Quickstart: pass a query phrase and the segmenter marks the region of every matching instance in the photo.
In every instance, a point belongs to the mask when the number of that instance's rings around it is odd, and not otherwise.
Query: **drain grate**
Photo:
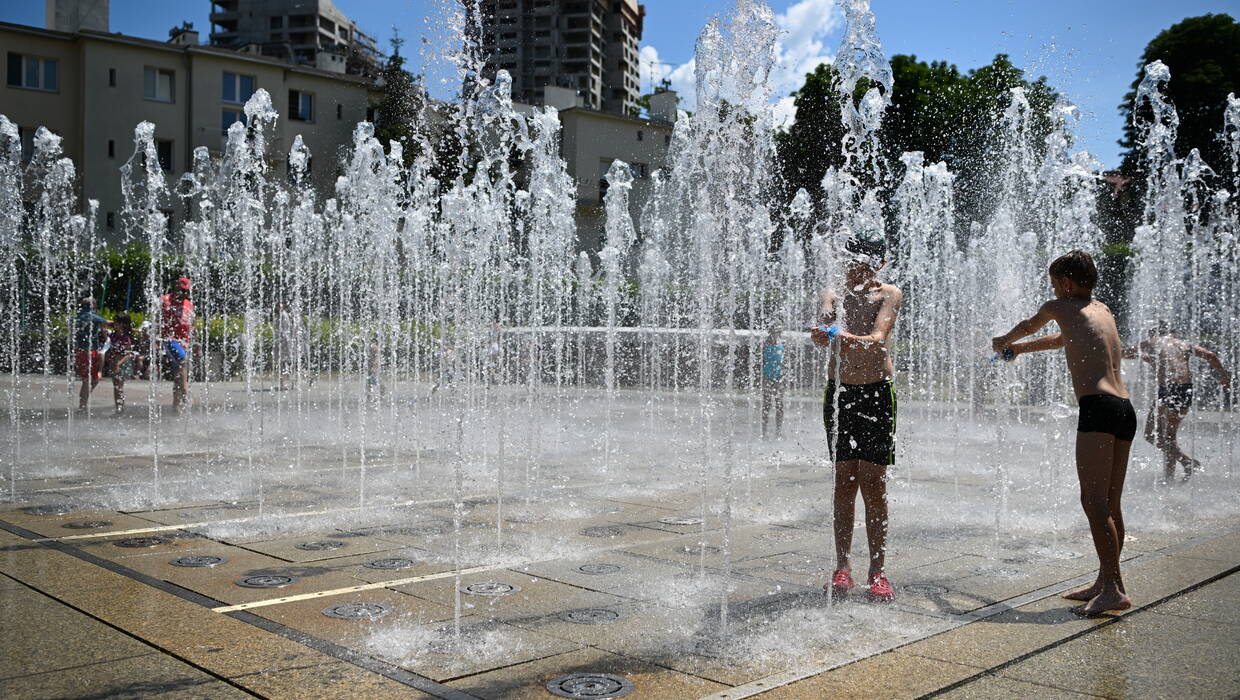
[[[73,512],[73,506],[66,504],[48,504],[50,505],[30,506],[20,509],[26,514],[42,516],[51,515],[64,515]]]
[[[394,608],[380,603],[366,602],[350,602],[333,605],[322,610],[322,614],[329,617],[346,620],[371,619],[377,619],[385,616],[393,612]]]
[[[242,578],[236,581],[236,585],[249,588],[279,588],[288,586],[297,582],[298,578],[294,576],[282,575],[259,575]]]
[[[624,534],[624,529],[620,526],[591,526],[580,531],[581,535],[589,537],[614,537]]]
[[[618,573],[623,568],[619,565],[608,563],[587,563],[576,568],[578,572],[591,575],[608,575]]]
[[[556,678],[548,682],[546,687],[549,692],[559,697],[578,699],[583,698],[617,698],[627,695],[633,691],[635,687],[633,683],[624,677],[601,673],[575,673]]]
[[[185,567],[211,567],[228,562],[227,557],[212,555],[189,555],[171,559],[168,563],[174,566]]]
[[[1069,550],[1048,548],[1040,548],[1035,550],[1033,554],[1045,559],[1068,560],[1081,558],[1083,555],[1079,552]]]
[[[994,577],[1009,578],[1017,578],[1023,574],[1022,569],[1011,567],[1000,567],[994,568],[978,567],[973,570],[975,574]]]
[[[495,597],[508,595],[520,591],[520,587],[514,584],[510,584],[501,582],[479,582],[464,586],[461,591],[470,595],[487,596]]]
[[[713,555],[720,554],[722,550],[720,547],[712,545],[685,545],[675,548],[676,552],[693,555],[703,555],[701,554]]]
[[[379,534],[396,535],[401,535],[421,537],[435,537],[444,535],[447,531],[446,526],[438,525],[424,525],[422,526],[402,527],[385,529],[381,530]]]
[[[409,568],[415,565],[415,561],[407,558],[395,557],[370,560],[364,563],[362,567],[377,570],[397,570]]]
[[[113,521],[100,520],[95,521],[76,521],[63,524],[62,527],[69,529],[91,529],[109,526],[113,524]]]
[[[307,551],[327,551],[339,549],[348,546],[347,543],[336,540],[323,540],[321,541],[311,541],[299,543],[293,546],[297,549]]]
[[[907,584],[902,587],[904,591],[916,595],[941,595],[947,593],[948,589],[942,586],[931,584]]]
[[[679,526],[684,526],[699,525],[704,522],[702,518],[689,516],[667,516],[669,517],[660,518],[658,522],[665,524]]]
[[[558,614],[559,619],[570,623],[592,625],[609,624],[620,620],[622,616],[619,612],[608,609],[585,608],[563,611]]]
[[[168,544],[171,540],[160,537],[132,537],[118,540],[112,543],[116,546],[128,548],[145,548]]]
[[[785,532],[777,532],[760,533],[757,537],[766,541],[781,542],[787,542],[797,540],[804,537],[809,533]]]

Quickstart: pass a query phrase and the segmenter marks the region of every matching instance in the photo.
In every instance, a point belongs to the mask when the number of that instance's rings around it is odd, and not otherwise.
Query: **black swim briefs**
[[[1183,413],[1188,411],[1192,406],[1194,390],[1192,383],[1177,383],[1158,387],[1157,402],[1159,406]]]
[[[1079,397],[1079,407],[1078,432],[1100,432],[1113,435],[1116,439],[1131,442],[1136,435],[1137,419],[1131,403],[1128,399],[1108,394],[1096,394]]]
[[[897,402],[892,382],[888,380],[862,385],[841,384],[838,399],[838,440],[835,428],[835,382],[829,382],[824,393],[823,419],[828,438],[828,445],[833,461],[863,460],[877,465],[889,465],[895,462],[894,448]]]

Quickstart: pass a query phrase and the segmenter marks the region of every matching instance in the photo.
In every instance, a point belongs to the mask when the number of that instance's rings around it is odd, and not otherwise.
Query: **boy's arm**
[[[995,352],[1000,352],[1009,347],[1014,341],[1032,334],[1036,332],[1048,323],[1054,319],[1053,308],[1054,301],[1048,301],[1042,305],[1033,316],[1016,324],[1011,331],[1003,335],[994,337],[992,341],[992,347]]]
[[[1221,362],[1215,353],[1201,346],[1193,346],[1192,353],[1204,359],[1213,369],[1219,377],[1222,386],[1230,388],[1231,384],[1231,378],[1230,374]]]
[[[1031,352],[1060,349],[1064,347],[1065,342],[1061,333],[1056,333],[1028,341],[1011,344],[1009,347],[1015,355],[1025,354]]]
[[[820,294],[820,304],[816,319],[818,324],[822,326],[828,326],[836,323],[835,298],[833,290],[827,289]],[[831,339],[816,327],[810,330],[811,341],[815,344],[824,347],[830,345]]]
[[[838,334],[843,349],[851,349],[859,346],[864,347],[874,344],[884,345],[894,326],[903,298],[902,291],[894,287],[891,292],[887,295],[879,309],[871,332],[863,337],[844,332]]]

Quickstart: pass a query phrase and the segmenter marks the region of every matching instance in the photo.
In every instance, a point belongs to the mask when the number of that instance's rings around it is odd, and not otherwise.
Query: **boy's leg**
[[[1121,610],[1130,607],[1130,601],[1120,587],[1122,583],[1119,567],[1121,542],[1116,521],[1112,514],[1111,497],[1114,492],[1118,496],[1126,470],[1128,444],[1121,450],[1117,450],[1115,437],[1109,433],[1093,432],[1077,432],[1076,459],[1081,492],[1081,503],[1089,524],[1092,538],[1099,561],[1099,590],[1093,599],[1073,610],[1085,614],[1092,614],[1109,610]],[[1120,466],[1115,463],[1121,452],[1125,459]]]
[[[1174,462],[1183,464],[1185,472],[1184,478],[1187,480],[1191,475],[1194,467],[1198,462],[1185,452],[1178,442],[1178,432],[1186,415],[1186,411],[1174,410],[1168,409],[1167,414],[1166,431],[1169,448],[1168,455],[1172,457],[1172,463],[1167,477],[1169,481],[1174,475]]]
[[[884,572],[885,554],[888,526],[888,508],[886,488],[886,466],[862,461],[858,465],[861,497],[864,503],[867,538],[870,560],[867,579]]]
[[[775,416],[776,436],[781,438],[783,435],[782,426],[784,418],[784,392],[782,379],[774,383]]]
[[[768,434],[768,423],[771,400],[771,388],[770,381],[764,377],[761,381],[761,393],[762,404],[761,406],[762,436],[765,440]]]
[[[833,525],[837,559],[837,569],[851,571],[850,555],[855,516],[855,505],[859,482],[859,469],[861,462],[854,460],[836,462],[833,510],[834,518]]]

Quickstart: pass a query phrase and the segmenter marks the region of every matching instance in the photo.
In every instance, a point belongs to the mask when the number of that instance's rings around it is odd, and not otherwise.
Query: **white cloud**
[[[798,0],[783,13],[775,15],[776,25],[783,31],[777,43],[778,64],[773,72],[771,85],[775,123],[779,125],[790,123],[795,114],[795,109],[788,94],[802,86],[806,72],[812,72],[819,64],[831,62],[833,52],[827,50],[827,37],[841,25],[842,15],[834,0]],[[640,48],[640,69],[642,90],[647,93],[665,77],[671,81],[673,89],[679,93],[682,107],[692,111],[696,102],[695,63],[693,59],[678,65],[670,65],[662,62],[657,47],[646,45]]]

